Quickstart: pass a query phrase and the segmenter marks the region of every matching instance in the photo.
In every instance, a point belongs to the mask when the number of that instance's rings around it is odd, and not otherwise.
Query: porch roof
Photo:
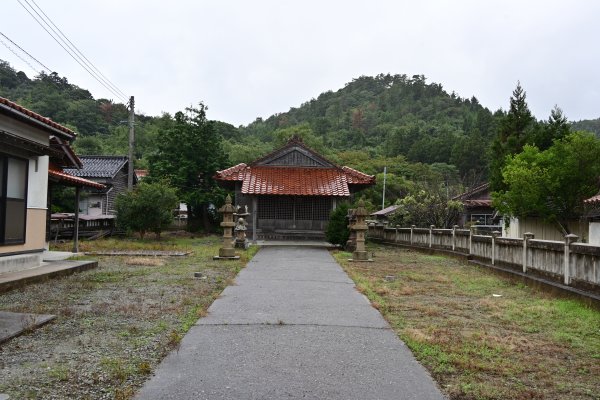
[[[50,166],[48,171],[49,177],[53,178],[59,182],[63,183],[67,185],[76,186],[81,186],[94,188],[99,189],[104,189],[105,185],[82,178],[71,175],[63,171],[60,167]]]

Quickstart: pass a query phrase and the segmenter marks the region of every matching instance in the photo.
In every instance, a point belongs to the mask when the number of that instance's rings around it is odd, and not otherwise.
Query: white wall
[[[47,209],[48,174],[49,156],[41,156],[39,157],[30,159],[29,163],[27,208]],[[36,169],[36,159],[37,161],[37,172]]]
[[[589,225],[589,243],[595,245],[600,246],[600,222],[590,222]]]

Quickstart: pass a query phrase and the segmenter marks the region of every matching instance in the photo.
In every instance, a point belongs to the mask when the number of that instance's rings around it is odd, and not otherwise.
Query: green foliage
[[[578,131],[587,131],[595,134],[600,139],[600,118],[597,119],[589,120],[583,120],[571,123],[571,129]]]
[[[348,226],[348,222],[346,217],[348,213],[349,205],[346,203],[340,203],[332,213],[331,213],[329,222],[326,231],[326,237],[329,243],[336,245],[344,246],[348,240],[350,233]]]
[[[186,108],[186,113],[180,112],[176,113],[175,118],[169,129],[159,132],[156,144],[156,151],[149,157],[150,176],[154,179],[158,178],[167,179],[173,186],[177,188],[182,200],[188,205],[189,220],[188,222],[190,229],[197,229],[200,221],[205,231],[210,231],[211,223],[215,221],[214,206],[219,205],[224,200],[224,192],[217,186],[214,176],[216,171],[226,168],[229,163],[223,149],[222,138],[214,127],[214,123],[206,119],[206,108],[203,103],[199,103],[199,108]]]
[[[423,189],[406,196],[396,203],[400,206],[391,219],[391,224],[405,227],[413,225],[420,227],[427,227],[431,225],[441,228],[450,228],[455,224],[463,207],[461,202],[448,199],[440,193],[427,192]]]
[[[501,190],[505,187],[502,178],[502,170],[506,163],[507,157],[520,152],[525,144],[531,143],[530,136],[531,131],[536,126],[536,122],[529,109],[526,100],[526,93],[518,82],[516,87],[510,99],[510,105],[508,113],[503,117],[499,125],[497,134],[492,144],[491,149],[493,156],[490,163],[490,183],[492,190]]]
[[[493,192],[494,206],[504,214],[518,217],[539,216],[548,222],[556,224],[565,233],[570,232],[566,220],[582,213],[583,200],[597,192],[597,182],[600,175],[600,140],[590,133],[582,132],[575,132],[560,140],[556,140],[552,146],[546,150],[540,150],[534,146],[526,145],[522,153],[507,158],[507,164],[501,171],[507,189]]]
[[[139,232],[142,239],[147,231],[154,232],[159,238],[161,232],[173,222],[173,210],[177,207],[178,201],[178,197],[175,189],[168,186],[166,182],[158,182],[152,183],[142,182],[135,187],[133,191],[124,193],[119,195],[116,200],[117,222],[118,226],[125,229]]]

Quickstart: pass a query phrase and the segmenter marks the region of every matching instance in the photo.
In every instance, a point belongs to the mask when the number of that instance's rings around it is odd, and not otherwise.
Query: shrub
[[[336,245],[344,246],[349,238],[350,234],[346,217],[348,213],[349,205],[346,203],[340,203],[331,214],[329,222],[326,231],[326,237],[329,242]]]
[[[142,182],[135,187],[133,191],[122,194],[118,196],[116,201],[117,221],[117,225],[121,228],[139,232],[142,239],[147,231],[154,232],[160,239],[160,232],[170,225],[173,219],[173,209],[178,205],[178,198],[175,189],[168,186],[165,182],[147,183]]]

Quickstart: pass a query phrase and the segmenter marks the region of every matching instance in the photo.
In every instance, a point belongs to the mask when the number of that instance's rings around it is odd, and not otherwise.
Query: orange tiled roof
[[[25,108],[5,98],[0,97],[0,104],[5,106],[24,115],[53,128],[57,130],[65,133],[73,137],[77,135],[75,132],[55,122],[50,119]]]
[[[59,180],[60,181],[64,181],[68,182],[77,186],[84,186],[91,187],[104,190],[105,186],[99,183],[89,180],[71,175],[66,173],[59,168],[51,166],[48,171],[49,175]]]
[[[242,181],[242,194],[267,195],[329,196],[350,196],[349,184],[371,184],[375,181],[373,177],[347,167],[339,168],[287,167],[255,166],[248,166],[243,163],[216,173],[216,179],[223,181]]]

